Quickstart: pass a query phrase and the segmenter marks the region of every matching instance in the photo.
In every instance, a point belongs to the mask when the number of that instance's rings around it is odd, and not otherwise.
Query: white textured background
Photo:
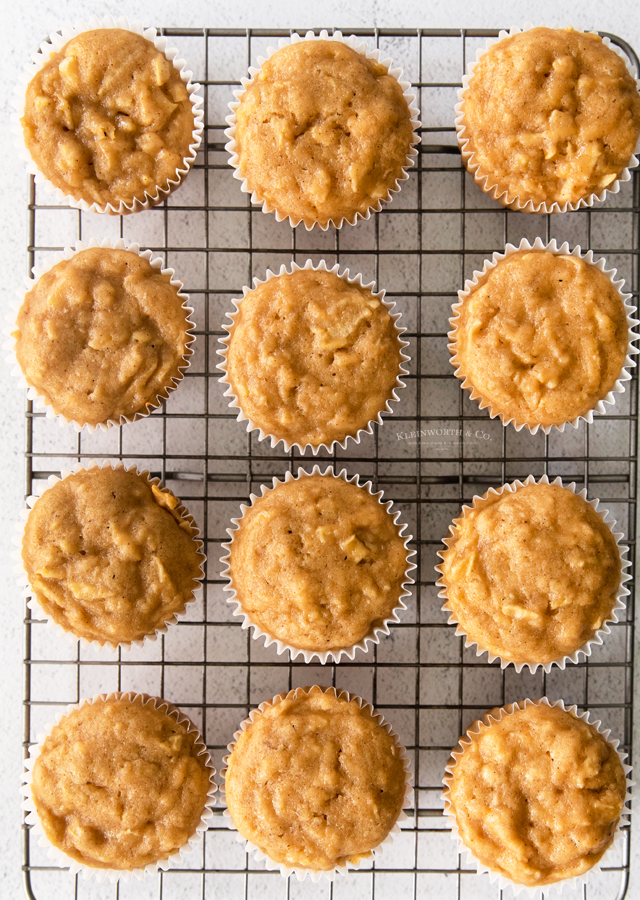
[[[142,0],[136,4],[92,3],[59,0],[55,3],[44,0],[3,0],[3,52],[1,59],[2,125],[0,132],[3,166],[0,226],[5,308],[21,286],[26,267],[27,209],[27,178],[15,155],[9,121],[11,96],[16,70],[21,68],[43,38],[60,25],[97,12],[141,18],[146,25],[232,27],[339,27],[346,32],[357,26],[404,27],[506,27],[525,23],[568,24],[616,33],[640,52],[640,14],[637,0],[624,0],[606,4],[599,0],[569,0],[562,5],[555,0],[499,2],[492,0],[480,3],[461,0],[370,0],[323,0],[296,2],[289,0],[194,0],[178,3],[167,0]],[[22,760],[22,603],[14,586],[9,556],[12,528],[23,500],[24,395],[10,384],[8,368],[2,361],[0,368],[3,388],[0,409],[0,454],[6,512],[0,521],[0,572],[2,576],[3,628],[0,661],[3,718],[0,727],[0,758],[2,769],[0,784],[0,899],[16,900],[22,896],[20,811],[18,790]],[[640,899],[640,830],[636,824],[629,899]]]

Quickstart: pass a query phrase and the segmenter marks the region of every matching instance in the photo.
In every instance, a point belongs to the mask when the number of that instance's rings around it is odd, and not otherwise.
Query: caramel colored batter
[[[168,491],[162,490],[134,471],[95,467],[66,477],[45,491],[29,513],[22,544],[22,557],[29,581],[40,605],[59,625],[76,636],[104,643],[131,642],[152,634],[175,614],[183,611],[196,588],[203,557],[193,537],[195,527],[178,512],[180,501]]]
[[[303,270],[274,277],[248,293],[241,302],[231,330],[227,360],[228,379],[245,415],[266,432],[291,443],[318,445],[343,440],[363,428],[384,409],[395,388],[402,357],[397,329],[386,307],[369,291],[326,271]]]
[[[508,256],[485,274],[463,303],[452,350],[460,372],[494,410],[519,424],[550,426],[564,423],[586,413],[610,392],[621,373],[628,347],[628,327],[623,301],[608,277],[595,266],[573,256],[558,256],[546,251],[522,251]]]
[[[413,130],[409,108],[398,81],[381,65],[339,41],[315,40],[288,45],[274,54],[263,66],[252,84],[243,93],[236,114],[236,146],[240,172],[251,190],[293,221],[325,226],[332,220],[337,225],[344,216],[349,219],[386,199],[403,172],[411,146]]]
[[[154,195],[158,186],[165,191],[189,152],[195,120],[187,89],[177,70],[149,40],[123,29],[115,28],[84,32],[73,38],[58,52],[53,54],[28,85],[22,124],[26,146],[37,167],[53,185],[77,200],[118,207],[121,202],[130,205],[135,198],[144,200],[145,190]]]
[[[189,339],[187,316],[176,288],[171,285],[169,275],[163,275],[146,260],[129,251],[91,247],[53,266],[26,295],[17,319],[16,356],[27,382],[51,405],[55,413],[83,424],[95,425],[147,410],[157,405],[157,400],[180,374]]]
[[[621,57],[603,43],[599,35],[539,27],[501,40],[484,53],[475,67],[464,95],[464,136],[469,138],[468,150],[480,166],[479,173],[489,175],[489,183],[510,194],[505,204],[517,196],[523,201],[573,203],[610,187],[631,159],[640,131],[640,97],[634,80]]]
[[[210,785],[209,772],[195,745],[195,734],[187,732],[187,726],[139,699],[99,699],[65,716],[46,739],[34,768],[32,790],[38,814],[48,839],[68,856],[88,867],[131,871],[166,859],[179,850],[194,835],[204,810]]]
[[[557,485],[529,484],[512,493],[489,495],[481,507],[466,513],[456,526],[451,545],[443,554],[442,572],[447,598],[445,608],[451,610],[468,636],[481,648],[514,663],[547,663],[572,654],[586,643],[610,617],[621,580],[620,554],[610,529],[589,503],[569,490]]]
[[[240,736],[229,759],[225,785],[226,801],[235,826],[243,837],[257,846],[276,863],[319,871],[332,869],[366,858],[385,839],[400,815],[404,801],[405,775],[399,748],[392,737],[355,701],[347,702],[314,686],[309,694],[284,700],[256,715],[253,722]]]
[[[624,804],[626,782],[623,768],[617,753],[594,727],[557,707],[530,705],[502,718],[500,722],[489,722],[463,751],[454,767],[449,796],[461,839],[481,863],[518,883],[533,887],[549,884],[583,874],[597,863],[611,844]]]
[[[363,489],[331,476],[312,475],[279,485],[256,502],[241,519],[231,547],[230,576],[243,610],[262,630],[295,648],[322,651],[349,647],[368,635],[388,617],[398,603],[407,566],[407,550],[392,517],[380,503]]]

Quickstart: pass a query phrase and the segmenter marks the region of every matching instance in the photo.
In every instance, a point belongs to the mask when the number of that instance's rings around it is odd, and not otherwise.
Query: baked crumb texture
[[[154,634],[176,615],[182,613],[199,586],[204,558],[194,521],[171,493],[134,470],[95,467],[82,469],[53,484],[35,503],[28,516],[22,541],[22,559],[30,587],[43,611],[65,630],[79,637],[102,644],[132,643]]]
[[[584,874],[600,860],[613,841],[625,802],[626,774],[616,749],[590,724],[558,706],[548,706],[545,702],[493,710],[471,727],[452,754],[445,779],[445,812],[454,816],[460,840],[481,864],[514,882],[532,887],[547,885]]]
[[[236,106],[231,158],[255,199],[295,225],[302,221],[307,227],[340,225],[345,218],[353,224],[358,213],[363,216],[389,198],[410,164],[415,122],[399,81],[384,66],[341,41],[316,39],[288,44],[270,57],[242,93]]]
[[[518,201],[531,204],[526,211],[546,212],[546,205],[559,204],[553,211],[565,211],[567,204],[575,204],[612,186],[633,157],[640,131],[640,99],[637,86],[623,59],[597,35],[573,30],[539,27],[506,37],[491,46],[479,59],[463,92],[457,119],[458,138],[465,161],[479,183],[505,205]]]
[[[187,87],[179,72],[153,42],[140,35],[121,28],[102,28],[82,32],[68,41],[60,51],[53,53],[27,85],[22,123],[25,144],[34,163],[48,181],[74,200],[96,205],[102,211],[122,213],[131,211],[135,201],[158,200],[158,189],[165,194],[177,185],[195,156],[189,147],[199,143],[193,106]]]
[[[253,721],[240,731],[228,757],[225,779],[225,794],[230,817],[240,834],[280,866],[322,872],[360,862],[383,842],[401,815],[406,787],[405,754],[393,735],[372,716],[369,706],[361,707],[358,701],[316,686],[307,691],[298,690],[252,714]]]
[[[586,500],[558,484],[527,483],[512,490],[486,493],[473,508],[465,507],[460,518],[454,521],[453,534],[444,541],[448,548],[439,554],[443,561],[438,567],[446,601],[443,607],[473,643],[504,661],[532,666],[558,662],[582,648],[611,619],[622,578],[622,561],[612,529]]]
[[[507,255],[481,276],[456,308],[450,335],[451,361],[465,388],[505,422],[512,422],[516,427],[559,426],[586,414],[608,395],[621,375],[629,347],[629,327],[623,298],[609,277],[595,265],[573,255],[560,255],[544,250],[522,250]]]
[[[98,697],[65,715],[45,739],[34,765],[31,792],[38,816],[49,841],[68,857],[89,868],[131,871],[168,859],[194,838],[212,792],[212,767],[202,739],[184,715],[170,715],[164,701],[139,695],[113,695],[109,698]]]

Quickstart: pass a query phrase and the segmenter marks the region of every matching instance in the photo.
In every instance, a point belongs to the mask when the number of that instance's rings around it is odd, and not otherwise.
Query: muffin
[[[124,28],[100,28],[77,33],[57,53],[54,49],[27,85],[21,123],[25,144],[32,161],[48,182],[72,199],[95,207],[95,211],[123,214],[160,200],[179,184],[193,160],[200,140],[201,124],[197,123],[189,88],[172,62],[147,38]]]
[[[503,422],[531,428],[558,426],[584,416],[608,396],[620,378],[629,348],[629,326],[625,305],[619,291],[602,269],[580,257],[538,249],[511,252],[481,273],[461,295],[455,310],[450,337],[451,362],[467,390]]]
[[[303,448],[309,444],[315,453],[323,445],[344,441],[366,428],[370,433],[372,420],[381,421],[380,413],[392,410],[388,402],[398,399],[394,389],[404,386],[398,375],[407,374],[401,363],[408,357],[401,351],[406,344],[386,303],[368,287],[332,270],[295,267],[290,274],[283,269],[279,275],[271,276],[248,292],[237,306],[222,355],[227,358],[220,366],[235,402],[252,427],[261,429],[260,438],[271,436],[273,446],[282,440],[287,451],[292,444]]]
[[[507,664],[535,666],[562,663],[579,650],[589,654],[588,644],[622,604],[617,601],[622,579],[622,562],[614,533],[588,501],[558,483],[532,482],[514,483],[497,492],[493,490],[474,500],[474,507],[464,507],[460,518],[455,519],[438,569],[446,603],[443,607],[471,642],[477,643],[479,652],[487,651]]]
[[[240,834],[280,867],[321,873],[356,864],[369,857],[388,836],[401,816],[407,781],[404,752],[388,726],[383,725],[372,708],[358,699],[316,686],[284,694],[255,710],[236,735],[226,762],[225,789],[228,814]]]
[[[77,637],[101,644],[130,644],[163,629],[185,610],[199,584],[204,558],[193,519],[171,493],[135,470],[96,466],[80,470],[56,482],[37,499],[27,518],[22,541],[22,559],[31,591],[44,612],[66,631]]]
[[[59,852],[87,868],[131,872],[165,861],[189,844],[190,839],[198,838],[215,789],[210,758],[202,739],[188,718],[162,700],[134,694],[102,695],[73,708],[58,721],[39,748],[33,767],[30,790],[35,810],[46,837]]]
[[[561,705],[550,706],[546,700],[536,703],[529,701],[492,711],[471,727],[452,754],[445,779],[445,809],[454,819],[460,840],[481,865],[517,883],[534,889],[587,873],[602,857],[613,841],[625,803],[626,787],[625,769],[614,746],[592,725]]]
[[[640,132],[640,99],[636,84],[623,59],[596,34],[542,27],[510,35],[493,44],[479,57],[461,94],[455,121],[464,162],[480,186],[505,205],[531,212],[565,211],[611,188],[631,161]]]
[[[172,281],[172,270],[160,270],[135,251],[96,246],[82,250],[59,262],[42,275],[26,295],[17,316],[14,337],[16,358],[27,383],[53,412],[78,425],[105,426],[145,415],[162,403],[182,378],[191,353],[193,323],[178,282]]]
[[[338,39],[305,39],[283,46],[266,61],[239,94],[239,102],[231,104],[231,162],[255,201],[296,225],[302,221],[308,229],[317,224],[324,228],[331,224],[340,227],[344,218],[354,225],[356,218],[379,208],[406,177],[405,170],[412,162],[417,109],[409,105],[414,98],[405,94],[408,84],[401,84],[385,65]]]
[[[368,637],[377,642],[379,630],[388,633],[388,621],[398,621],[394,610],[406,608],[401,598],[407,594],[404,587],[408,580],[408,537],[400,537],[406,526],[397,526],[398,512],[393,516],[378,498],[356,484],[334,476],[330,469],[322,476],[316,469],[312,475],[300,471],[298,478],[278,483],[247,508],[230,536],[227,577],[239,612],[269,637],[297,650],[321,655],[353,647]]]

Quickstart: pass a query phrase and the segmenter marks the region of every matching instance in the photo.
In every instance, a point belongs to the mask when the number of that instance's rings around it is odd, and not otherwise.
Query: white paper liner
[[[21,792],[25,798],[21,808],[27,812],[26,821],[38,838],[39,846],[48,848],[48,856],[57,866],[68,869],[73,876],[81,872],[84,879],[89,880],[93,875],[100,884],[108,879],[112,883],[119,881],[130,882],[133,877],[140,880],[159,871],[187,863],[186,856],[202,843],[204,834],[213,815],[212,808],[216,803],[215,794],[218,788],[214,780],[216,772],[203,738],[191,720],[169,701],[136,692],[114,692],[101,694],[68,706],[53,722],[46,725],[43,732],[37,735],[37,743],[31,746],[25,764],[26,770],[23,774],[23,784]],[[188,733],[196,735],[194,747],[198,749],[198,756],[205,756],[205,766],[209,770],[210,784],[206,804],[196,831],[182,848],[170,857],[155,864],[149,864],[144,869],[120,870],[92,867],[77,862],[51,843],[46,835],[37,812],[31,789],[32,773],[36,760],[40,756],[43,743],[57,724],[74,710],[100,700],[124,699],[132,702],[141,701],[143,706],[150,705],[174,718],[178,724],[187,725]]]
[[[151,208],[161,202],[182,183],[195,160],[204,129],[203,96],[199,92],[201,85],[192,81],[192,72],[187,70],[185,61],[177,58],[178,49],[167,47],[168,38],[157,35],[156,28],[145,28],[140,21],[130,22],[126,15],[116,19],[110,14],[101,19],[92,15],[87,22],[81,19],[77,21],[75,26],[65,26],[49,36],[32,56],[32,63],[23,70],[14,101],[15,112],[12,116],[12,129],[16,137],[15,145],[26,164],[28,172],[34,175],[37,185],[42,185],[56,201],[86,212],[104,213],[114,215],[124,215]],[[110,203],[101,206],[97,203],[75,198],[53,185],[37,167],[26,148],[20,121],[24,112],[25,94],[28,83],[47,62],[52,54],[60,51],[69,40],[83,32],[102,28],[106,29],[115,28],[123,29],[142,36],[154,44],[179,73],[190,97],[194,118],[194,126],[188,155],[164,188],[156,185],[153,193],[148,190],[128,204],[122,201],[116,206]]]
[[[478,400],[480,409],[487,409],[491,418],[499,418],[505,426],[512,425],[518,431],[525,427],[533,436],[540,430],[547,434],[554,430],[562,433],[567,425],[577,428],[581,420],[591,425],[595,415],[606,414],[606,405],[615,406],[616,394],[624,393],[626,383],[633,378],[629,370],[638,365],[632,357],[640,352],[633,342],[639,339],[640,335],[634,330],[639,321],[635,316],[637,309],[631,302],[632,294],[624,291],[625,279],[616,279],[617,272],[616,268],[607,268],[607,262],[603,257],[595,258],[591,250],[584,254],[578,244],[572,251],[567,241],[558,247],[555,238],[546,244],[538,236],[532,245],[527,239],[522,239],[518,246],[508,243],[502,253],[494,253],[490,259],[485,260],[482,270],[474,272],[471,279],[467,279],[463,290],[458,291],[458,300],[452,307],[452,316],[449,320],[451,330],[447,336],[449,341],[448,348],[451,354],[450,361],[455,370],[454,375],[462,382],[461,388],[469,392],[471,400]],[[559,425],[530,425],[493,408],[491,402],[485,399],[461,370],[454,343],[463,305],[485,275],[506,257],[518,252],[532,250],[546,251],[558,256],[573,256],[593,265],[608,277],[623,303],[628,326],[628,340],[627,353],[617,380],[605,397],[598,401],[593,408],[585,413]]]
[[[237,830],[226,805],[223,811],[223,817],[229,829],[236,832],[236,841],[244,845],[246,853],[252,853],[256,861],[263,862],[268,871],[278,871],[285,879],[294,873],[298,881],[304,881],[307,875],[313,883],[318,883],[323,877],[330,882],[334,881],[337,875],[346,875],[349,871],[359,869],[362,864],[383,855],[386,847],[393,843],[394,836],[401,833],[400,824],[409,818],[404,810],[411,807],[412,783],[413,777],[410,771],[410,763],[405,750],[398,736],[380,712],[374,709],[372,705],[357,695],[331,687],[327,688],[321,687],[322,692],[349,702],[356,701],[361,709],[366,710],[393,739],[400,754],[405,772],[405,789],[402,809],[395,823],[383,842],[371,851],[371,855],[362,859],[357,863],[350,862],[343,866],[337,866],[331,871],[317,871],[301,867],[289,868],[272,860],[258,847],[243,837]],[[220,773],[222,779],[226,777],[228,760],[239,737],[266,708],[276,705],[284,700],[294,700],[309,694],[320,686],[313,686],[306,688],[298,688],[286,693],[282,693],[269,700],[262,703],[255,709],[251,711],[249,717],[242,722],[227,747],[229,753],[222,759],[223,767]],[[224,802],[224,780],[220,786],[220,803]]]
[[[258,67],[249,66],[249,78],[243,77],[241,81],[242,87],[233,92],[235,99],[229,103],[230,114],[226,118],[227,128],[224,133],[229,140],[225,147],[230,155],[229,164],[234,168],[233,177],[240,181],[242,193],[251,194],[251,202],[262,207],[264,213],[275,213],[276,221],[288,220],[292,228],[302,222],[308,232],[317,227],[325,231],[331,226],[339,229],[345,224],[354,225],[360,220],[368,220],[374,212],[380,212],[383,206],[390,202],[395,194],[400,191],[402,183],[408,179],[408,170],[416,164],[418,153],[415,145],[420,143],[419,129],[421,124],[419,119],[420,111],[416,103],[416,96],[410,83],[402,79],[403,69],[393,66],[392,58],[383,58],[379,49],[371,50],[365,41],[361,41],[355,36],[343,36],[340,31],[334,31],[331,35],[324,29],[317,36],[310,30],[303,36],[295,33],[289,38],[280,38],[277,48],[268,47],[266,57],[258,56]],[[388,192],[387,196],[368,208],[365,214],[356,211],[351,218],[343,217],[338,220],[329,219],[324,226],[317,222],[307,224],[302,217],[296,219],[291,216],[281,214],[276,207],[260,197],[258,193],[249,187],[246,180],[240,173],[235,137],[236,125],[236,112],[243,93],[252,83],[266,61],[278,50],[290,44],[294,44],[306,40],[333,40],[341,42],[358,52],[387,68],[389,74],[399,82],[409,109],[413,133],[409,151],[401,174]]]
[[[372,481],[361,485],[358,474],[349,478],[345,469],[336,474],[332,466],[327,467],[323,473],[317,464],[310,473],[300,468],[296,476],[287,471],[283,482],[274,476],[271,489],[262,484],[261,498],[281,485],[303,478],[319,475],[337,478],[356,485],[378,500],[391,516],[407,551],[407,561],[401,593],[391,615],[359,641],[349,647],[328,651],[304,650],[283,642],[258,627],[244,610],[233,586],[229,562],[234,538],[241,521],[248,509],[260,498],[251,492],[248,505],[243,503],[240,507],[241,515],[231,519],[232,528],[227,528],[227,533],[232,540],[222,543],[225,553],[220,560],[223,565],[221,576],[230,582],[222,588],[231,595],[225,599],[233,608],[233,615],[242,618],[242,629],[253,629],[252,637],[256,639],[265,638],[265,647],[275,644],[278,655],[288,651],[294,660],[301,654],[306,664],[310,663],[316,656],[321,664],[340,662],[343,656],[353,660],[358,649],[367,652],[369,644],[378,644],[382,635],[388,635],[392,624],[398,623],[400,612],[407,609],[404,600],[412,595],[407,586],[414,584],[414,579],[408,574],[418,567],[409,559],[417,552],[408,548],[413,536],[404,534],[408,526],[399,522],[401,511],[392,512],[393,501],[383,501],[384,492],[373,493]]]
[[[398,324],[402,313],[393,313],[396,303],[384,300],[385,290],[374,291],[375,281],[365,284],[361,274],[352,277],[348,268],[341,272],[339,263],[330,268],[323,259],[317,266],[309,259],[302,267],[293,261],[288,269],[283,263],[277,273],[267,269],[266,276],[263,280],[254,277],[252,287],[244,286],[242,298],[233,300],[234,311],[226,314],[232,324],[222,323],[227,335],[219,339],[224,348],[216,351],[224,360],[215,367],[223,372],[218,381],[228,386],[223,396],[230,398],[228,405],[230,409],[238,409],[237,422],[247,422],[246,433],[258,430],[258,440],[270,439],[273,450],[281,441],[287,453],[293,446],[303,455],[309,448],[315,456],[322,448],[332,453],[336,447],[346,449],[348,441],[352,440],[358,445],[364,434],[373,434],[373,424],[383,425],[382,415],[394,413],[391,404],[400,400],[396,392],[406,386],[401,376],[410,374],[405,364],[411,359],[404,350],[410,343],[401,337],[406,329]],[[369,421],[366,427],[358,429],[356,433],[346,435],[343,441],[334,440],[333,442],[314,445],[310,444],[290,443],[284,438],[280,438],[264,430],[245,415],[228,379],[227,370],[227,361],[228,347],[240,305],[248,293],[273,278],[303,270],[323,271],[337,275],[348,283],[370,290],[373,296],[379,300],[389,313],[394,324],[400,345],[400,361],[399,372],[391,396],[375,418]]]
[[[61,428],[71,424],[75,431],[90,434],[133,422],[146,417],[159,407],[179,385],[190,365],[190,358],[194,352],[193,346],[195,339],[194,331],[196,324],[192,318],[193,310],[189,305],[189,296],[182,291],[183,282],[174,277],[175,273],[172,268],[165,268],[161,257],[154,257],[151,250],[142,250],[137,243],[127,244],[123,239],[111,240],[107,238],[100,241],[94,238],[87,242],[77,241],[74,247],[67,247],[61,252],[48,257],[43,264],[35,267],[31,278],[25,278],[25,291],[19,293],[19,299],[13,302],[11,312],[4,317],[7,324],[2,331],[6,339],[3,343],[3,349],[9,351],[6,361],[15,380],[13,384],[20,389],[26,389],[28,399],[34,402],[35,409],[45,411],[47,418],[57,419]],[[152,267],[169,276],[171,286],[176,288],[185,315],[187,339],[182,361],[178,367],[178,372],[156,397],[147,401],[144,408],[132,414],[93,425],[70,419],[60,413],[56,413],[46,398],[27,382],[16,356],[16,340],[13,334],[17,328],[17,316],[24,302],[25,296],[36,284],[41,276],[63,260],[68,260],[82,251],[96,247],[131,252],[148,261]]]
[[[174,613],[163,624],[152,633],[138,640],[117,642],[107,641],[101,645],[99,640],[78,636],[57,622],[42,609],[32,588],[22,560],[21,552],[25,528],[30,511],[40,498],[31,494],[27,499],[27,506],[20,511],[20,519],[16,524],[16,530],[11,542],[16,548],[12,554],[16,564],[14,568],[17,584],[27,601],[27,606],[37,618],[45,619],[48,627],[60,634],[65,634],[73,645],[80,641],[82,648],[91,648],[93,652],[114,653],[120,648],[127,650],[134,646],[140,648],[147,642],[155,642],[160,634],[167,634],[168,628],[187,616],[191,604],[195,602],[202,587],[206,557],[203,550],[204,544],[200,537],[200,533],[194,519],[182,502],[175,510],[190,526],[190,532],[200,559],[200,571],[194,578],[191,598],[186,601],[184,610]],[[77,463],[72,470],[62,467],[60,479],[54,475],[49,476],[46,491],[59,481],[81,471],[96,468],[124,469],[125,472],[133,471],[148,481],[149,485],[156,485],[165,490],[159,477],[151,477],[148,471],[140,469],[132,464],[128,465],[118,460],[102,461],[91,460],[85,463]]]
[[[539,27],[548,27],[544,24],[535,26],[527,22],[523,28],[513,27],[509,31],[501,30],[498,38],[492,38],[487,41],[485,47],[477,50],[475,60],[468,65],[468,71],[463,75],[462,86],[457,93],[458,101],[455,106],[455,122],[458,144],[465,167],[481,190],[508,208],[528,213],[561,213],[594,206],[596,202],[604,202],[609,194],[619,193],[621,183],[629,181],[631,177],[630,170],[638,166],[637,147],[626,166],[613,183],[598,194],[594,193],[576,202],[559,203],[555,201],[549,204],[542,202],[536,204],[531,200],[523,202],[517,195],[511,195],[507,189],[502,189],[496,184],[492,184],[494,174],[481,172],[479,163],[474,160],[474,154],[468,150],[469,139],[465,135],[466,128],[463,114],[464,95],[477,62],[491,46],[508,37]],[[621,58],[640,89],[640,83],[629,59],[608,37],[603,37],[602,42]],[[593,33],[588,29],[572,26],[575,31],[583,33]],[[554,25],[554,29],[564,26]]]
[[[546,697],[534,701],[530,699],[506,705],[491,715],[487,713],[484,718],[491,723],[501,721],[504,715],[510,715],[529,706],[545,705],[551,707],[559,707],[593,726],[609,743],[618,754],[625,773],[627,790],[623,809],[611,844],[600,860],[584,874],[540,887],[529,887],[515,882],[481,863],[461,840],[449,797],[450,787],[455,763],[449,762],[445,768],[443,799],[445,804],[444,812],[451,826],[450,836],[457,843],[459,855],[466,857],[467,864],[476,866],[478,874],[487,874],[492,884],[498,881],[498,886],[501,891],[511,888],[514,895],[527,891],[530,898],[539,900],[552,893],[562,893],[563,889],[574,890],[585,884],[592,873],[597,872],[604,868],[614,852],[614,848],[621,840],[621,829],[631,814],[631,810],[628,805],[632,798],[631,788],[636,783],[629,778],[631,767],[624,762],[628,755],[619,749],[620,740],[609,740],[610,729],[605,729],[600,720],[591,721],[589,712],[580,713],[575,705],[566,707],[563,700],[552,702]],[[452,752],[452,756],[456,762],[465,748],[471,745],[471,735],[477,735],[492,725],[478,719],[466,732]]]
[[[455,529],[469,511],[485,508],[496,497],[506,492],[513,494],[525,486],[532,484],[556,485],[569,490],[589,503],[609,528],[619,550],[621,565],[621,578],[610,616],[587,642],[573,653],[547,663],[517,663],[502,658],[481,647],[476,640],[471,639],[447,605],[448,601],[443,573],[443,563],[439,564],[434,568],[439,575],[436,585],[441,588],[437,597],[445,599],[442,610],[449,613],[448,624],[456,624],[456,636],[464,636],[466,649],[475,647],[477,658],[487,653],[489,663],[499,660],[502,670],[512,664],[518,674],[527,666],[533,675],[540,667],[548,674],[554,665],[563,670],[568,663],[579,663],[580,653],[586,658],[590,656],[594,647],[604,644],[604,636],[612,633],[608,623],[619,623],[619,612],[626,609],[624,598],[631,594],[625,583],[631,579],[631,573],[624,571],[631,566],[631,560],[624,558],[629,548],[619,543],[624,537],[623,533],[614,531],[616,522],[607,510],[600,508],[600,499],[588,499],[586,488],[578,492],[575,481],[565,486],[559,476],[552,481],[545,475],[536,480],[532,474],[524,482],[519,480],[503,485],[500,489],[491,488],[482,496],[476,495],[473,499],[471,505],[463,505],[461,512],[453,521],[449,528],[450,537],[444,538],[443,542],[447,549],[454,543]],[[437,555],[444,560],[443,551],[438,551]]]

